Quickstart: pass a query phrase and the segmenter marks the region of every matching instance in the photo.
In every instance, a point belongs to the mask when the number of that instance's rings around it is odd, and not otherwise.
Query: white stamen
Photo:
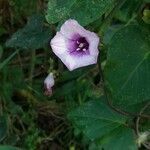
[[[81,48],[85,45],[82,43],[81,43],[79,44],[79,48]]]
[[[84,48],[83,50],[85,53],[86,49],[86,48]]]
[[[81,48],[77,48],[76,51],[79,51],[80,49]]]

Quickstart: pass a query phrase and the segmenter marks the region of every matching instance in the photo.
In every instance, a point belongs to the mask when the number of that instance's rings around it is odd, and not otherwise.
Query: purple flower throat
[[[79,36],[75,36],[72,41],[70,45],[69,43],[69,46],[70,54],[77,55],[84,55],[89,54],[89,44],[85,37],[82,37],[78,35]]]
[[[86,52],[88,50],[89,46],[89,44],[85,38],[86,37],[81,37],[77,40],[76,41],[76,51],[82,52]]]

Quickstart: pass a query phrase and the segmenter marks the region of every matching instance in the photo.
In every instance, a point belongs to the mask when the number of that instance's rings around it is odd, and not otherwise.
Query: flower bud
[[[53,73],[50,73],[46,78],[44,81],[44,86],[45,90],[44,94],[47,96],[51,96],[52,94],[52,86],[53,88],[55,81],[54,83],[54,78]]]

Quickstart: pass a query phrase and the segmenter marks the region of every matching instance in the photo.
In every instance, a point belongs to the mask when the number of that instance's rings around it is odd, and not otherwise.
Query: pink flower
[[[85,29],[80,25],[79,25],[77,21],[72,19],[69,19],[63,24],[59,32],[56,33],[55,37],[51,40],[50,44],[54,53],[57,55],[70,71],[71,71],[77,68],[93,64],[97,63],[97,59],[99,51],[98,50],[99,38],[96,34]]]
[[[53,73],[50,73],[46,78],[44,81],[45,95],[49,96],[52,95],[52,87],[53,87],[55,82],[54,81]]]

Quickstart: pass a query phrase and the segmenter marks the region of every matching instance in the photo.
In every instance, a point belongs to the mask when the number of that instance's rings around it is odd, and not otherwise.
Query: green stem
[[[7,58],[1,63],[0,64],[0,70],[6,65],[7,65],[12,58],[17,54],[19,50],[17,50]]]
[[[31,52],[31,59],[30,66],[29,79],[29,85],[32,86],[32,80],[34,72],[35,64],[36,56],[36,52],[37,51],[33,50]]]

